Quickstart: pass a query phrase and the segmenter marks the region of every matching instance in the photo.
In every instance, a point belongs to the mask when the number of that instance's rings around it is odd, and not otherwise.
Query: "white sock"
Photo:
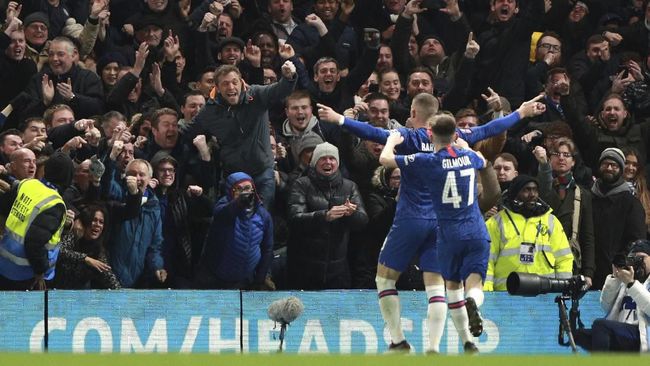
[[[448,306],[451,317],[456,329],[463,343],[469,342],[473,342],[473,338],[469,330],[469,321],[465,305],[464,291],[462,288],[457,290],[447,290]]]
[[[479,288],[472,288],[468,289],[465,296],[473,298],[478,308],[479,307],[480,308],[484,302],[484,292]]]
[[[436,285],[432,286],[425,286],[428,301],[427,324],[429,333],[430,349],[431,351],[440,352],[439,348],[447,315],[447,305],[445,299],[445,289],[444,285]]]
[[[391,337],[391,341],[393,344],[397,344],[405,340],[401,324],[401,312],[399,299],[395,284],[396,280],[390,280],[377,276],[376,279],[377,289],[379,297],[379,305],[382,316],[389,330]]]

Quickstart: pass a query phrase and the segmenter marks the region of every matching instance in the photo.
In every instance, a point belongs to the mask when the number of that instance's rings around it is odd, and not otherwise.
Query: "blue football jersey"
[[[401,170],[401,175],[399,199],[397,204],[395,217],[406,218],[436,219],[436,214],[433,208],[433,201],[424,177],[413,172]],[[433,146],[430,142],[428,131],[422,128],[417,130],[405,128],[397,129],[404,138],[404,142],[396,147],[396,153],[405,155],[412,154],[419,152],[433,152]]]
[[[396,156],[396,161],[402,172],[402,177],[406,174],[417,177],[417,184],[423,184],[432,198],[431,202],[440,223],[440,230],[448,237],[454,236],[460,239],[489,239],[478,204],[478,197],[476,177],[476,169],[483,168],[484,162],[474,151],[449,147],[434,153],[420,153],[402,156]]]
[[[397,204],[395,217],[406,218],[436,219],[436,212],[426,179],[420,176],[413,175],[412,172],[401,170],[401,179],[399,200]],[[481,140],[494,136],[507,130],[520,120],[519,114],[515,112],[507,116],[502,117],[484,125],[466,129],[456,129],[458,136],[466,141],[471,145]],[[430,130],[423,128],[416,129],[404,128],[397,129],[404,138],[404,142],[396,147],[397,155],[407,155],[419,153],[428,153],[433,152],[433,145],[430,140]],[[345,118],[344,127],[360,138],[385,144],[391,131],[372,126],[367,123]]]

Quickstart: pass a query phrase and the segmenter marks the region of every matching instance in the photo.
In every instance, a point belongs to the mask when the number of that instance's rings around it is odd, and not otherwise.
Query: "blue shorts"
[[[405,218],[395,220],[385,240],[380,252],[378,262],[383,265],[389,268],[400,272],[404,272],[415,255],[419,255],[420,259],[419,264],[421,270],[425,272],[430,272],[441,273],[436,258],[436,250],[437,220]]]
[[[484,239],[466,240],[444,240],[442,233],[438,238],[437,253],[442,275],[444,279],[456,282],[462,282],[472,273],[476,273],[485,279],[490,251],[490,242]]]

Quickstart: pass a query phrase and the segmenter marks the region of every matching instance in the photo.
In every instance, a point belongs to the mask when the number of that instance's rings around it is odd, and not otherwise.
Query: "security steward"
[[[566,236],[559,220],[553,215],[550,207],[539,198],[538,184],[536,179],[526,175],[519,175],[511,183],[508,192],[504,198],[504,208],[486,222],[487,229],[491,239],[491,247],[486,278],[484,287],[484,291],[506,291],[506,279],[511,272],[520,272],[536,274],[544,277],[555,278],[570,278],[572,274],[573,256]]]
[[[26,179],[21,181],[0,198],[0,223],[4,224],[3,236],[0,240],[0,290],[46,290],[46,282],[54,278],[56,261],[58,256],[62,230],[66,221],[66,206],[60,193],[71,184],[74,168],[71,159],[65,154],[57,152],[46,161],[43,179]]]

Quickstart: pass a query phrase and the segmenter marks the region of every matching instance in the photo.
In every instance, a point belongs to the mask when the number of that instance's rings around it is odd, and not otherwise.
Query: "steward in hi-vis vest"
[[[59,251],[61,236],[66,220],[66,206],[59,192],[70,185],[74,168],[71,160],[66,154],[56,153],[49,158],[45,165],[45,174],[43,180],[27,179],[22,181],[0,199],[0,214],[5,218],[3,235],[0,241],[0,289],[5,290],[45,289],[45,280],[53,280],[55,273],[55,266]]]

